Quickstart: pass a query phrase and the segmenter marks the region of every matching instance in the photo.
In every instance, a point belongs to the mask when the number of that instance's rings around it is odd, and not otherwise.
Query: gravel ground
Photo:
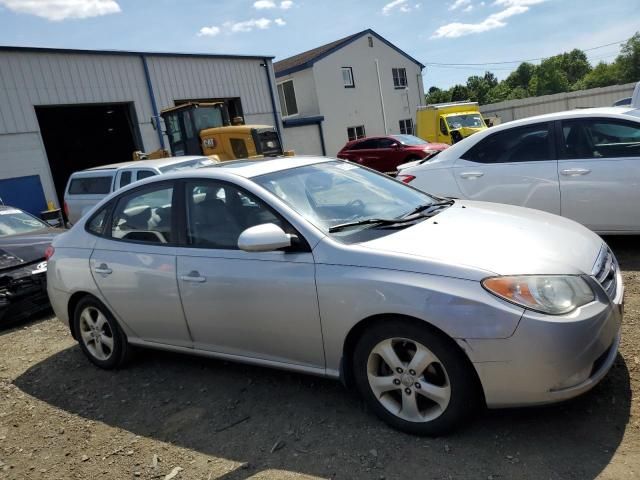
[[[635,238],[608,238],[624,269],[626,288],[626,312],[621,350],[614,368],[600,385],[583,397],[561,405],[542,408],[492,411],[484,413],[465,429],[446,438],[417,438],[393,431],[364,410],[361,402],[336,382],[284,372],[158,352],[142,352],[127,369],[116,372],[103,372],[88,363],[62,323],[48,316],[0,332],[0,478],[17,479],[303,479],[307,478],[376,479],[623,479],[640,477],[640,361],[638,325],[640,321],[640,245]]]

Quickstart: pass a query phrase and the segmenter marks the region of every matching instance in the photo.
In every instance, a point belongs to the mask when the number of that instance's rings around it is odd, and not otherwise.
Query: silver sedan
[[[88,359],[103,369],[121,367],[133,346],[151,347],[297,371],[339,379],[356,388],[377,415],[395,428],[415,434],[439,435],[460,425],[481,406],[496,407],[532,405],[561,401],[588,391],[604,377],[617,356],[624,290],[616,259],[601,238],[573,221],[539,211],[512,206],[437,198],[350,162],[311,157],[240,161],[139,182],[109,196],[64,235],[57,238],[49,252],[48,292],[57,317],[66,322]]]

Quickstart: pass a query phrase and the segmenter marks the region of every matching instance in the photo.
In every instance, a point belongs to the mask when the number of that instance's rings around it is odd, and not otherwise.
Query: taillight
[[[64,201],[63,208],[65,214],[68,219],[69,216],[69,211],[68,206],[66,202],[67,201]]]
[[[396,176],[396,178],[404,183],[408,183],[407,184],[414,180],[417,177],[410,175],[404,175],[400,174]]]
[[[46,248],[45,253],[45,258],[47,261],[53,256],[55,252],[55,248],[51,245],[50,245]]]

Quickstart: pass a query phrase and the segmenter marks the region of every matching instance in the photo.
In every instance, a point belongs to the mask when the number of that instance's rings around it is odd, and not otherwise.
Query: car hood
[[[454,205],[431,218],[386,236],[362,243],[363,247],[432,261],[437,263],[485,271],[490,274],[505,275],[532,274],[590,274],[603,244],[602,239],[588,229],[573,221],[541,211],[520,207],[493,203],[456,200]]]
[[[64,231],[50,228],[42,231],[26,235],[18,235],[3,237],[0,238],[0,271],[7,270],[44,259],[45,255],[45,251],[55,237]]]

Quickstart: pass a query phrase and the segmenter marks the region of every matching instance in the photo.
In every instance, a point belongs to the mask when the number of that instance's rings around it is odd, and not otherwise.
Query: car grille
[[[606,292],[610,299],[614,299],[616,294],[618,266],[617,262],[611,250],[607,247],[604,246],[596,262],[592,275],[600,284]]]

